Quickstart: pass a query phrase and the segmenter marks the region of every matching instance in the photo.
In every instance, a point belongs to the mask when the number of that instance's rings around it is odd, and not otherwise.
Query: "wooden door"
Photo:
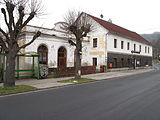
[[[64,47],[60,47],[58,51],[58,69],[62,70],[66,68],[67,64],[66,65],[67,59],[67,52],[65,48]]]

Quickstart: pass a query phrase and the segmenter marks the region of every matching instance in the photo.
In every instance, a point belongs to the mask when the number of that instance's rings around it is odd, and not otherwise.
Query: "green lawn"
[[[57,82],[66,83],[80,83],[84,82],[93,81],[93,79],[89,78],[82,78],[78,79],[72,78],[73,79],[63,80]]]
[[[17,85],[13,87],[6,87],[0,86],[0,95],[7,94],[16,93],[28,91],[32,90],[36,90],[37,88],[31,86],[23,85]]]

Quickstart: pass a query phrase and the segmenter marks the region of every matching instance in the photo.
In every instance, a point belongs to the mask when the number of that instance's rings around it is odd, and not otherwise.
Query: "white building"
[[[94,31],[88,34],[83,43],[82,60],[82,66],[96,66],[97,70],[99,70],[101,66],[107,66],[108,68],[131,67],[138,67],[142,66],[151,65],[152,63],[152,47],[149,42],[136,33],[121,27],[109,22],[90,15],[87,16],[91,18],[95,28],[96,28]],[[61,68],[74,67],[74,57],[75,47],[70,45],[68,42],[68,38],[73,37],[74,36],[66,34],[64,30],[60,30],[59,23],[56,23],[54,29],[50,29],[33,26],[27,26],[24,30],[25,35],[23,39],[26,43],[31,40],[32,36],[34,35],[35,31],[40,30],[43,34],[37,39],[29,46],[23,50],[21,51],[26,52],[37,52],[41,54],[40,63],[42,64],[46,64],[51,68]]]
[[[89,48],[89,56],[93,59],[89,61],[93,61],[93,64],[96,64],[99,68],[102,64],[103,65],[107,66],[108,68],[127,67],[135,67],[148,66],[152,65],[152,47],[150,43],[138,34],[136,33],[116,25],[112,23],[96,17],[89,15],[88,16],[92,19],[95,26],[97,30],[89,34],[90,47]]]

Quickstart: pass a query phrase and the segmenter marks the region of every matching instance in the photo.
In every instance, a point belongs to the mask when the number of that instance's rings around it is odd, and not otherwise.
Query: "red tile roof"
[[[111,32],[121,34],[119,35],[123,35],[129,37],[138,41],[146,44],[150,44],[150,42],[146,40],[141,36],[135,32],[131,31],[119,26],[109,22],[96,17],[91,15],[88,15],[101,25],[105,28]]]

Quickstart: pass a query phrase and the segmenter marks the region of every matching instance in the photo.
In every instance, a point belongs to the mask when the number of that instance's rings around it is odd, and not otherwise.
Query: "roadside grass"
[[[31,86],[25,85],[17,85],[13,87],[8,87],[0,86],[0,95],[8,94],[17,93],[29,91],[38,89],[36,88]]]
[[[57,82],[66,83],[80,83],[84,82],[93,81],[95,79],[87,78],[83,78],[77,79],[74,78],[66,80],[61,80]]]

